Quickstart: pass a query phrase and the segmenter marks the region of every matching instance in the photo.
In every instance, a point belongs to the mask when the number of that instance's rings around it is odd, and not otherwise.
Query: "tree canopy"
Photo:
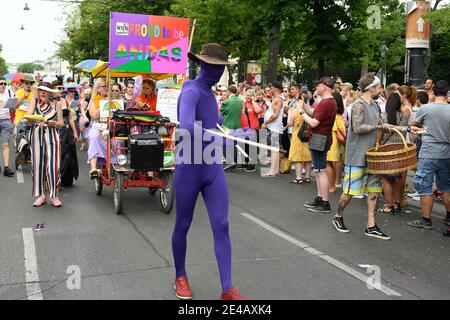
[[[45,69],[45,67],[39,64],[31,63],[22,63],[18,68],[18,72],[25,73],[33,74],[36,71]]]
[[[8,73],[8,69],[6,65],[6,61],[0,56],[0,76],[2,76]],[[0,43],[0,55],[2,51],[3,49],[3,47]]]
[[[67,40],[60,43],[58,55],[73,65],[84,59],[108,59],[109,12],[114,11],[158,15],[189,17],[191,23],[196,19],[196,26],[192,49],[198,51],[203,43],[216,42],[225,46],[233,57],[240,57],[237,69],[240,81],[244,77],[247,60],[256,60],[261,62],[263,69],[263,79],[272,81],[276,78],[291,77],[296,81],[306,83],[325,75],[341,75],[344,80],[354,82],[367,70],[378,70],[385,64],[379,49],[383,42],[388,48],[386,58],[388,81],[403,82],[405,47],[406,10],[404,2],[399,0],[244,0],[153,0],[117,1],[105,0],[100,3],[86,0],[78,4],[78,9],[68,22],[66,28]],[[450,54],[448,41],[442,40],[450,37],[448,8],[437,9],[430,16],[432,23],[437,25],[433,32],[432,53],[429,74],[439,77],[448,77]],[[368,9],[371,5],[379,9],[380,19],[379,28],[371,28],[368,24],[374,13]],[[75,23],[79,19],[80,23]]]

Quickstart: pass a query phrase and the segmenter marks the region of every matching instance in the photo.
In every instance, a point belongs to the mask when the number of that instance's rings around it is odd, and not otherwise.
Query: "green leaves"
[[[0,76],[2,76],[8,73],[8,69],[6,65],[6,63],[4,59],[5,58],[0,57]],[[3,49],[3,47],[0,43],[0,55],[2,51]]]
[[[18,72],[25,73],[33,74],[36,71],[45,69],[45,67],[41,65],[32,63],[23,63],[25,64],[21,64],[18,68]]]
[[[246,72],[244,63],[248,60],[260,60],[265,71],[269,62],[269,44],[275,22],[281,21],[280,35],[275,37],[279,44],[278,65],[279,77],[293,75],[299,83],[319,77],[321,72],[328,74],[341,74],[346,81],[356,81],[359,77],[362,69],[377,70],[382,67],[384,61],[378,49],[383,42],[388,46],[387,60],[388,82],[404,70],[406,20],[404,1],[394,0],[229,0],[150,0],[118,1],[108,0],[91,2],[86,0],[79,4],[80,24],[75,23],[78,17],[71,17],[66,27],[67,40],[60,43],[59,56],[69,61],[72,65],[84,59],[108,59],[109,34],[109,15],[111,11],[188,17],[191,23],[197,20],[193,43],[195,50],[199,50],[202,44],[214,41],[225,46],[233,57],[240,57],[239,69],[242,75]],[[430,14],[433,25],[433,61],[439,58],[439,66],[446,66],[443,61],[449,61],[449,51],[446,39],[450,39],[450,8],[445,7]],[[380,8],[381,29],[369,29],[367,22],[371,12],[367,10],[373,4]],[[289,60],[288,68],[283,62]],[[270,61],[272,67],[276,61]],[[317,70],[323,66],[325,70]]]

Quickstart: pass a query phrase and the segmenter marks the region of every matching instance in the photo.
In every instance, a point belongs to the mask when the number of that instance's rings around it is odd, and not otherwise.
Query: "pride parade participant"
[[[135,108],[145,111],[156,111],[157,96],[156,89],[156,85],[154,81],[150,79],[147,79],[142,81],[142,92],[140,96],[136,99],[136,103],[134,107]]]
[[[181,299],[192,299],[193,294],[188,281],[185,263],[187,240],[187,236],[193,217],[196,201],[199,193],[201,192],[206,205],[214,237],[214,244],[215,254],[217,259],[223,292],[221,296],[221,300],[240,300],[244,299],[232,285],[231,264],[231,245],[228,228],[228,193],[226,179],[221,161],[207,164],[203,158],[201,164],[194,164],[184,162],[178,163],[175,168],[174,181],[176,208],[176,221],[172,239],[172,246],[176,272],[176,278],[174,286],[177,297]],[[188,132],[190,136],[180,142],[181,150],[185,144],[194,143],[194,134],[203,133],[203,128],[215,130],[219,119],[216,100],[211,87],[219,81],[224,71],[226,65],[232,64],[228,60],[225,48],[218,44],[210,43],[203,46],[200,54],[188,53],[189,58],[200,64],[201,70],[196,79],[185,83],[178,101],[178,118],[180,122],[180,131]],[[213,143],[202,141],[202,152]],[[188,155],[190,161],[195,159],[194,151]],[[197,125],[196,121],[201,121],[202,128]],[[214,154],[220,157],[220,150]]]

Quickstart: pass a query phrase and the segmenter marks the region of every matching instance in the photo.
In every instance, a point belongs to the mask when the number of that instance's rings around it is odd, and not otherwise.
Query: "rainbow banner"
[[[123,72],[146,73],[161,73],[186,74],[187,58],[189,31],[189,19],[183,18],[134,14],[125,13],[111,12],[110,27],[110,41],[109,56],[110,70]]]

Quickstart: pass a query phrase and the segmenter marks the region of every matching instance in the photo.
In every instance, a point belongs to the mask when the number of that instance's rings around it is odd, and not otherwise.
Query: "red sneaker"
[[[233,286],[232,288],[225,292],[221,294],[221,300],[248,300],[248,298],[241,296],[239,292]]]
[[[180,299],[184,300],[188,300],[192,299],[193,295],[191,288],[190,288],[188,280],[186,276],[183,276],[176,279],[174,286],[175,292],[176,290],[176,296]]]

